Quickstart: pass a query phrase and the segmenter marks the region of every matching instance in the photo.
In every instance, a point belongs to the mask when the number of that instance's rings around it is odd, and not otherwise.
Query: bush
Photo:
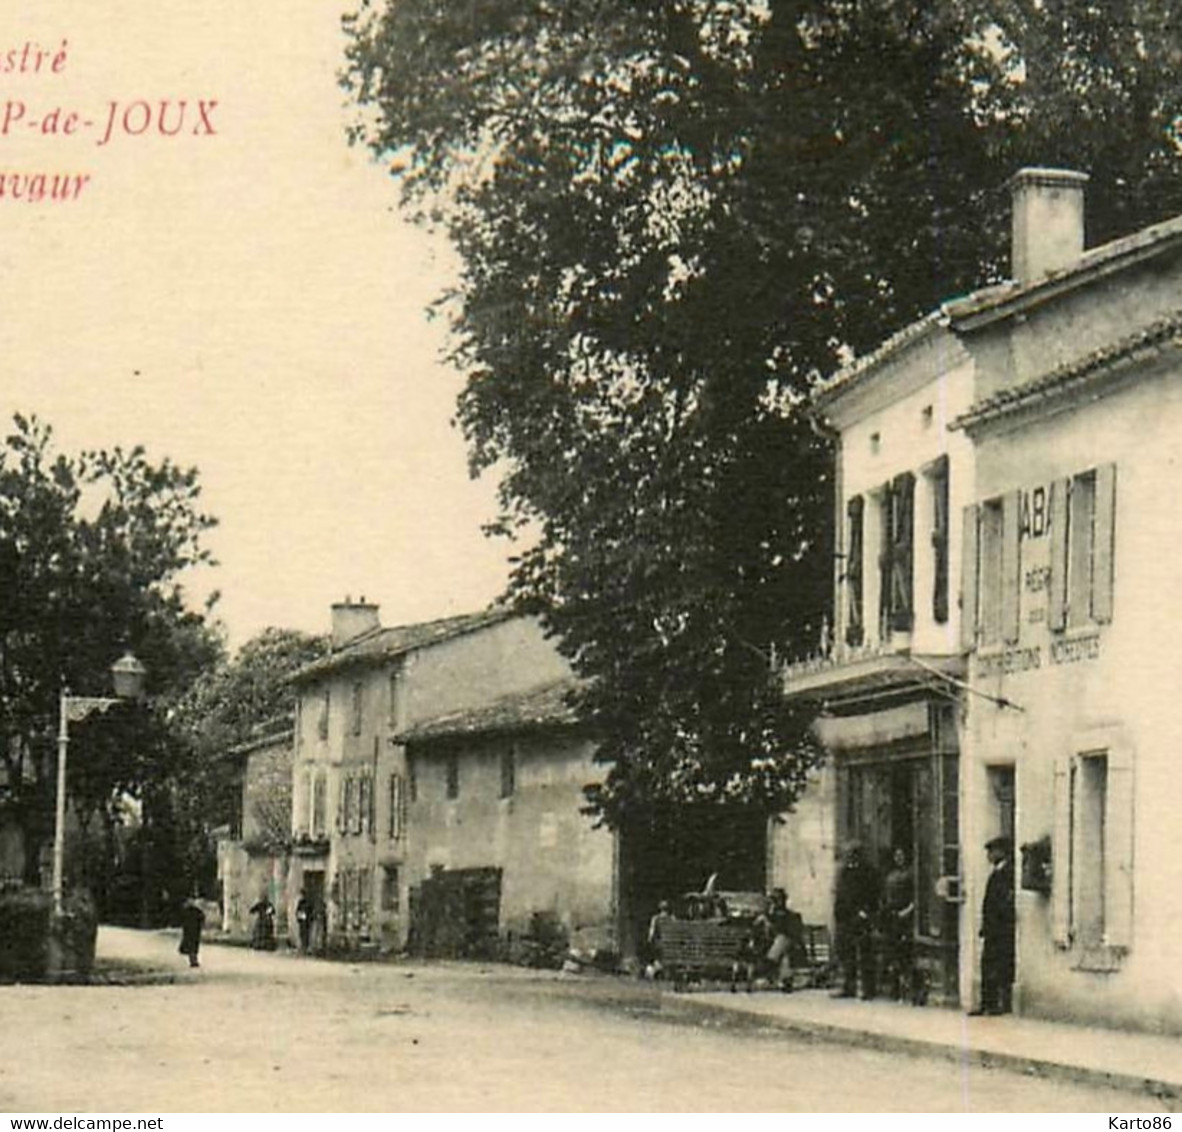
[[[39,889],[22,888],[0,894],[0,982],[40,981],[89,976],[93,966],[97,933],[97,918],[93,902],[85,892],[72,893],[67,899],[60,922],[54,923],[52,895]]]

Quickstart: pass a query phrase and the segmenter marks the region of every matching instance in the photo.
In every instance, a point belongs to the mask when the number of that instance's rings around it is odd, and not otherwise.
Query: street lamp
[[[142,692],[146,671],[145,667],[129,650],[110,667],[115,698],[72,696],[63,690],[60,697],[60,715],[56,777],[56,795],[52,882],[54,914],[58,916],[62,914],[66,786],[66,769],[69,738],[68,726],[70,722],[80,722],[96,711],[103,712],[124,700],[137,698]]]

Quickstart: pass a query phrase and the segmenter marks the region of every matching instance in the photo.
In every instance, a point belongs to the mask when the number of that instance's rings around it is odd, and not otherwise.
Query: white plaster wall
[[[1052,942],[1049,901],[1036,893],[1019,893],[1019,998],[1023,1007],[1039,1013],[1182,1031],[1182,868],[1175,823],[1182,808],[1182,726],[1175,706],[1182,688],[1182,604],[1175,565],[1182,546],[1182,513],[1175,498],[1182,456],[1182,374],[1176,366],[1101,399],[1073,404],[1069,411],[981,441],[976,462],[981,498],[1043,483],[1110,462],[1116,463],[1115,593],[1113,622],[1100,628],[1100,657],[1067,664],[1050,663],[1050,632],[1028,616],[1041,598],[1023,592],[1021,649],[1039,649],[1040,667],[1016,673],[985,672],[982,657],[974,657],[969,679],[976,688],[1015,701],[1023,710],[1005,710],[977,696],[968,702],[971,757],[965,760],[963,812],[967,895],[962,994],[976,981],[976,918],[987,872],[980,843],[986,830],[985,767],[991,761],[1013,761],[1017,768],[1017,842],[1031,841],[1053,830],[1052,773],[1054,760],[1077,754],[1089,731],[1102,737],[1119,728],[1132,744],[1134,767],[1134,916],[1132,948],[1119,972],[1099,974],[1071,970],[1078,954],[1058,949]],[[1045,560],[1046,546],[1023,540],[1023,566]]]

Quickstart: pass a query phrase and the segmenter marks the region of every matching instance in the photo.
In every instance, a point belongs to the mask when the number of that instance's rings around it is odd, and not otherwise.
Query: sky
[[[18,410],[51,423],[61,451],[142,443],[151,457],[200,468],[204,507],[221,522],[208,541],[220,565],[186,583],[195,606],[214,588],[223,594],[217,609],[235,647],[268,625],[325,631],[332,601],[363,595],[380,604],[383,624],[399,624],[478,609],[502,591],[509,547],[479,530],[495,512],[493,482],[468,480],[464,438],[450,423],[462,379],[441,361],[445,328],[424,313],[455,271],[448,248],[402,222],[395,183],[365,149],[348,146],[344,131],[350,113],[336,79],[344,44],[339,19],[351,0],[176,0],[150,5],[138,0],[44,0],[36,5],[7,5],[0,27],[0,427]],[[73,190],[67,200],[48,199],[55,173]]]

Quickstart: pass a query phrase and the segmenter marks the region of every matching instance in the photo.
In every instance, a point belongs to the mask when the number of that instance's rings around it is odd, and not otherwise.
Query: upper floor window
[[[1109,464],[1053,483],[1051,491],[1051,571],[1048,618],[1051,629],[1077,628],[1111,621],[1113,609],[1115,507],[1115,465]]]
[[[355,681],[352,686],[352,733],[359,736],[362,730],[363,708],[363,685],[361,681]]]
[[[401,775],[395,773],[390,775],[389,784],[389,810],[388,837],[392,840],[400,840],[404,833],[406,818],[406,795],[403,779]]]
[[[1113,608],[1115,501],[1115,466],[1111,464],[1051,483],[1048,493],[1042,486],[1018,490],[965,508],[961,622],[963,643],[967,649],[974,645],[1017,644],[1020,638],[1023,594],[1022,539],[1049,536],[1050,545],[1046,568],[1039,568],[1027,592],[1032,596],[1046,592],[1045,621],[1052,632],[1110,622]],[[1043,620],[1042,610],[1033,608],[1029,620]]]
[[[845,630],[846,644],[855,647],[862,644],[864,639],[864,603],[863,560],[864,530],[864,500],[861,495],[848,499],[845,561],[846,623]]]
[[[516,748],[512,744],[502,750],[500,757],[500,798],[510,798],[515,792],[516,782]]]
[[[949,615],[949,468],[947,456],[943,456],[928,470],[927,477],[930,485],[932,506],[931,517],[932,522],[931,535],[933,576],[932,581],[932,614],[934,622],[941,625],[947,622]]]
[[[324,772],[318,772],[312,780],[311,817],[311,833],[313,837],[319,838],[325,836],[327,825],[327,780]]]
[[[886,485],[881,501],[882,517],[882,545],[880,557],[880,620],[881,634],[884,639],[893,631],[909,631],[913,624],[914,496],[915,477],[910,473],[902,473]]]
[[[459,754],[454,752],[448,755],[446,759],[446,796],[449,800],[458,798],[460,789],[459,766]]]
[[[321,740],[327,740],[329,732],[329,721],[331,701],[331,695],[330,688],[326,687],[323,692],[321,700],[321,708],[317,723],[317,727],[318,735]]]

